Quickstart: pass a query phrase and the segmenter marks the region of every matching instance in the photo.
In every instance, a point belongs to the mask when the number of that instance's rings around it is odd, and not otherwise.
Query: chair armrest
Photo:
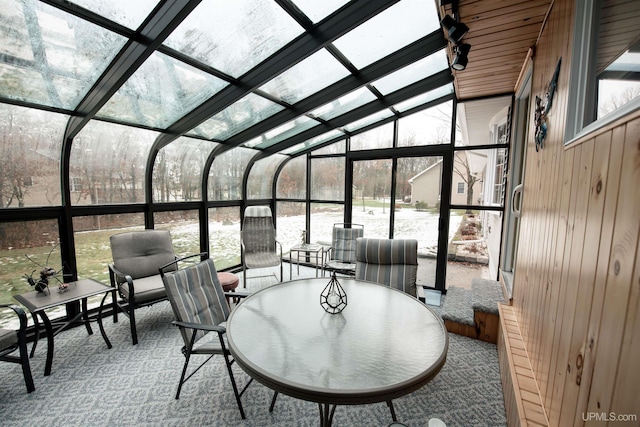
[[[20,324],[20,330],[24,331],[27,327],[27,317],[25,312],[20,306],[13,304],[0,304],[0,308],[8,308],[14,311],[19,318]]]
[[[210,331],[214,331],[220,333],[225,333],[227,329],[223,326],[203,324],[192,323],[174,320],[170,323],[176,326],[184,328],[201,330]]]
[[[133,280],[130,275],[128,275],[118,270],[113,263],[110,263],[109,266],[110,277],[112,286],[115,287],[118,285],[127,281]]]
[[[282,254],[283,250],[282,252],[282,247],[281,243],[277,240],[275,240],[275,243],[278,247],[279,245],[280,251],[280,257],[281,259],[283,255]]]
[[[251,292],[246,292],[242,291],[234,292],[236,291],[232,292],[224,292],[224,294],[226,297],[235,298],[245,298],[251,295]]]
[[[164,275],[164,270],[168,267],[174,264],[185,261],[191,258],[198,257],[202,258],[208,256],[208,252],[200,252],[202,253],[188,255],[183,257],[178,258],[177,255],[174,260],[160,267],[159,268],[159,273],[160,275]]]

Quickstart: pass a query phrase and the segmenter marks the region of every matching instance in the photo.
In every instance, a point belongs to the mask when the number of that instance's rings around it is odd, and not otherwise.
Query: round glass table
[[[335,405],[350,405],[387,402],[395,419],[391,400],[421,388],[437,374],[445,363],[448,346],[448,336],[441,318],[416,298],[390,287],[348,278],[337,278],[347,294],[347,305],[341,313],[331,314],[325,312],[320,303],[320,294],[329,281],[325,278],[292,281],[266,288],[248,297],[233,310],[227,322],[227,334],[230,351],[238,364],[253,378],[277,392],[319,404],[321,426],[331,426]]]

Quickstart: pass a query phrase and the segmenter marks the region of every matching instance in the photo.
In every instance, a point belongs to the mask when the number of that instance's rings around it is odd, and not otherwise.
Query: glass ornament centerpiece
[[[335,271],[333,272],[330,280],[323,290],[320,295],[320,303],[325,311],[331,314],[336,314],[341,312],[347,305],[347,295],[337,279]]]

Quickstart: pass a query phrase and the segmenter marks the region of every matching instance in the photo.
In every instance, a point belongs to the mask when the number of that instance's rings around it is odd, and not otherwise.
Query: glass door
[[[416,239],[418,243],[419,266],[417,285],[436,289],[436,275],[438,260],[440,232],[444,209],[448,209],[448,200],[441,201],[444,164],[442,156],[417,156],[413,157],[388,158],[369,160],[352,160],[352,169],[351,222],[364,225],[364,237],[383,238]],[[446,258],[442,257],[441,263],[446,263]],[[444,282],[440,287],[444,290]]]

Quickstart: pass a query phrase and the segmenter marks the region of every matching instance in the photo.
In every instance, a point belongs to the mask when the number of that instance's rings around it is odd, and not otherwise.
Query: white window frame
[[[637,98],[618,109],[597,120],[587,124],[586,114],[593,111],[596,96],[592,82],[595,78],[593,71],[597,53],[596,48],[598,11],[600,4],[599,0],[576,0],[573,42],[568,99],[572,101],[567,104],[567,117],[565,137],[565,146],[570,144],[583,136],[609,124],[635,111],[640,109],[640,98]]]
[[[465,193],[465,182],[463,181],[461,181],[457,183],[457,194],[461,194],[464,195]]]

